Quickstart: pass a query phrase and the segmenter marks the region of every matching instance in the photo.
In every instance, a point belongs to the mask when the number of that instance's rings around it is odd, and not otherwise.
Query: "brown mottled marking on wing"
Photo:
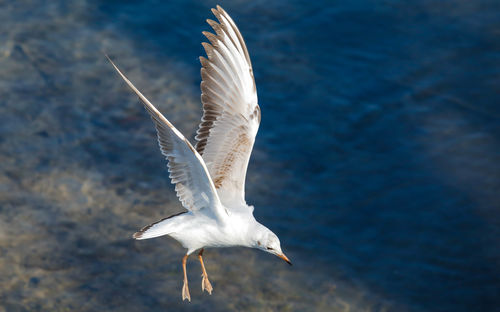
[[[215,177],[213,181],[216,188],[219,189],[222,185],[224,181],[228,178],[230,172],[231,172],[236,160],[239,155],[248,153],[253,144],[246,134],[246,130],[244,126],[239,128],[244,132],[239,134],[239,135],[230,151],[229,150],[223,161],[220,165],[215,168]]]

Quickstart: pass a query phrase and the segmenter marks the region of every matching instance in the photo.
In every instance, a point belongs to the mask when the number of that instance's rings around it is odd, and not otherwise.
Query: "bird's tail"
[[[182,213],[175,214],[148,225],[144,227],[139,231],[133,234],[133,238],[139,240],[153,238],[169,234],[173,232],[172,219],[173,218],[187,212],[180,212]]]

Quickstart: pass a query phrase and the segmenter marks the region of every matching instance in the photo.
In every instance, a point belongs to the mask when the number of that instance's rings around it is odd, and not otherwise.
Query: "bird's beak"
[[[291,261],[288,259],[286,255],[282,253],[283,254],[278,254],[277,256],[285,261],[290,265],[292,265]]]

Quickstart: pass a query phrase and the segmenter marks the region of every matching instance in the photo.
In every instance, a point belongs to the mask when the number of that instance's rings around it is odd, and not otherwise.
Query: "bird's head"
[[[291,261],[284,254],[281,249],[280,242],[279,238],[271,230],[260,224],[255,232],[255,234],[252,247],[259,249],[277,256],[285,261],[290,265],[292,265]]]

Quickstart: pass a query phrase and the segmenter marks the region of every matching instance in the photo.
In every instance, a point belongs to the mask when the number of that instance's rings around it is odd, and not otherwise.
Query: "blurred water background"
[[[214,289],[212,297],[201,293],[201,272],[195,256],[187,263],[193,302],[181,302],[182,271],[180,261],[184,251],[172,238],[135,242],[130,235],[146,224],[182,210],[167,177],[165,162],[158,149],[153,125],[144,110],[103,56],[107,52],[152,102],[185,134],[192,139],[201,115],[198,55],[203,55],[201,31],[210,29],[205,21],[216,1],[165,1],[0,1],[0,311],[498,311],[500,300],[500,2],[484,0],[470,1],[369,1],[219,1],[237,23],[246,40],[253,63],[263,117],[247,177],[247,201],[255,206],[256,217],[279,235],[284,250],[295,264],[292,268],[273,256],[249,249],[205,250],[205,261]]]

